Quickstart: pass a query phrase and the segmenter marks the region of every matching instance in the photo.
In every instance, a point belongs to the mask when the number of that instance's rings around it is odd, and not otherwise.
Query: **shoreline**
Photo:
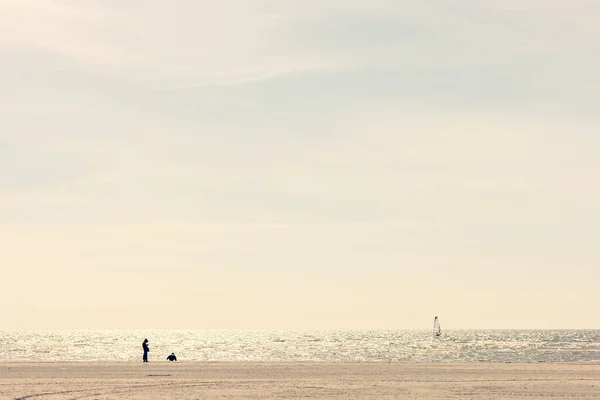
[[[592,364],[600,366],[600,360],[550,361],[541,360],[521,361],[468,360],[394,360],[386,361],[382,360],[358,361],[352,361],[342,360],[338,361],[324,360],[281,360],[283,361],[261,360],[191,360],[179,359],[173,362],[165,360],[151,360],[147,364],[164,364],[168,365],[183,364],[214,364],[218,363],[229,364],[287,364],[291,365],[300,364],[377,364],[460,364],[513,364],[517,365],[524,364],[528,365],[533,364],[578,364],[587,365]],[[134,365],[139,364],[146,364],[137,360],[57,360],[52,361],[36,360],[0,360],[0,368],[5,365],[18,364],[119,364],[130,364]]]

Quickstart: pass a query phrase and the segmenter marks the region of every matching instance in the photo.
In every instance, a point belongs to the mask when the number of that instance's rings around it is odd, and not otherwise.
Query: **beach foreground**
[[[38,363],[22,362],[0,363],[0,399],[196,399],[259,398],[263,399],[286,398],[345,398],[468,399],[573,398],[600,398],[600,363],[581,362],[575,363],[507,363],[413,362],[377,363],[194,362],[131,362],[109,363],[104,362]]]

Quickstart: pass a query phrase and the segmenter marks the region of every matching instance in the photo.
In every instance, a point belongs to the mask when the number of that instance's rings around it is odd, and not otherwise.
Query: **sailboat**
[[[441,328],[439,320],[437,316],[435,316],[433,326],[433,333],[434,337],[439,337],[441,334]]]

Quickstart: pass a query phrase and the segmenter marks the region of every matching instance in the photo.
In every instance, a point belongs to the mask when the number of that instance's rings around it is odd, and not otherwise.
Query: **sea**
[[[0,361],[100,361],[105,362],[142,360],[142,341],[147,337],[150,346],[149,361],[164,361],[171,352],[175,353],[179,361],[318,362],[384,362],[407,361],[477,361],[500,362],[549,362],[600,361],[600,330],[446,330],[439,338],[434,338],[431,331],[405,330],[309,330],[287,331],[267,330],[259,331],[233,330],[172,331],[168,330],[140,331],[93,330],[89,331],[0,331]]]

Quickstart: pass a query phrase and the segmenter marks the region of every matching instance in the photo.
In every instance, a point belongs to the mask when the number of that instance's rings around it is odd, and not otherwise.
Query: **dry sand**
[[[600,399],[600,363],[473,363],[453,362],[341,363],[309,363],[169,362],[137,362],[108,363],[98,362],[72,363],[0,363],[0,399],[170,399],[295,398],[452,399],[593,398]]]

